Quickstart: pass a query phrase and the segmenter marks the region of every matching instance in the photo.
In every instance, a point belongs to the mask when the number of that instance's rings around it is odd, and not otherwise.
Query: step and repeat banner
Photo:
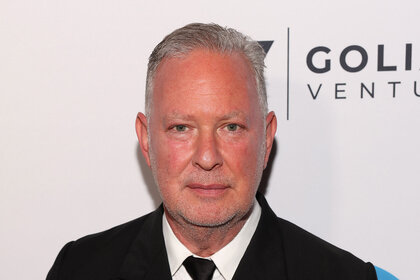
[[[273,154],[263,179],[262,188],[276,214],[392,273],[401,279],[416,279],[420,257],[420,169],[420,30],[418,26],[419,1],[331,1],[115,1],[111,0],[65,1],[0,1],[0,247],[1,279],[44,279],[60,248],[68,241],[121,224],[151,211],[160,204],[160,198],[138,147],[134,126],[136,114],[144,109],[144,89],[147,59],[155,45],[169,32],[190,22],[213,22],[234,28],[263,43],[267,50],[266,69],[269,109],[275,111],[279,122]]]

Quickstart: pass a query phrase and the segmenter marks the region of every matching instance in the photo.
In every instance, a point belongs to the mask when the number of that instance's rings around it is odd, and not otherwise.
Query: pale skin
[[[142,113],[137,114],[136,129],[141,149],[147,163],[151,168],[163,200],[164,208],[169,224],[177,238],[194,254],[204,257],[210,256],[222,248],[234,238],[243,226],[250,213],[263,170],[267,163],[272,146],[277,125],[274,112],[264,113],[259,103],[254,75],[249,63],[241,53],[222,54],[198,48],[182,58],[165,58],[159,65],[154,78],[152,103],[149,119]]]

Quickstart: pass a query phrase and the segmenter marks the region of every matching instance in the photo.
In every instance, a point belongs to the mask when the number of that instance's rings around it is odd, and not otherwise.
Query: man
[[[155,48],[149,59],[146,89],[146,114],[139,113],[136,122],[136,129],[142,153],[151,169],[164,204],[151,214],[101,233],[88,236],[67,244],[62,250],[48,275],[47,279],[215,279],[376,279],[374,267],[335,247],[288,222],[276,217],[261,194],[257,190],[273,144],[277,122],[274,112],[268,112],[263,70],[265,53],[258,43],[232,29],[226,29],[214,24],[190,24],[171,33]]]

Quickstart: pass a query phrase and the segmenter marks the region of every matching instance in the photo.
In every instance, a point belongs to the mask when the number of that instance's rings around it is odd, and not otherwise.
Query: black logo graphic
[[[258,42],[264,50],[266,54],[268,53],[274,41],[258,41]]]

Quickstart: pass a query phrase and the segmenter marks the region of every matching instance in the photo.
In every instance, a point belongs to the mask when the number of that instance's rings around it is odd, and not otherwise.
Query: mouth
[[[187,185],[187,188],[191,190],[196,194],[200,196],[209,197],[216,197],[222,195],[226,190],[230,188],[228,185],[220,184],[206,184],[192,183]]]

